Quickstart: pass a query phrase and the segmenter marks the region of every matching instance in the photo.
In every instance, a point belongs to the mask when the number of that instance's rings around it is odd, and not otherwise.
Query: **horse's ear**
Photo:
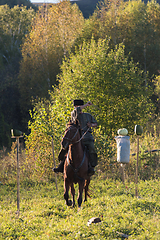
[[[72,121],[70,119],[67,125],[66,123],[66,126],[72,125]]]

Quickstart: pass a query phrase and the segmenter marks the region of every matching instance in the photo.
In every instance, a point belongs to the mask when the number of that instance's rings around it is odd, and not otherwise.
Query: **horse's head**
[[[78,122],[72,123],[70,121],[68,125],[67,123],[67,128],[66,128],[64,136],[61,143],[62,144],[62,148],[65,149],[67,149],[70,144],[74,144],[75,143],[80,139],[79,126]]]

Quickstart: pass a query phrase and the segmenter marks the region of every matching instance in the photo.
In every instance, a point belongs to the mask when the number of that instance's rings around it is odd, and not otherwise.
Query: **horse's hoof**
[[[78,211],[77,211],[78,213],[81,209],[81,207],[78,207]]]
[[[70,200],[68,200],[68,204],[66,205],[71,206],[72,206],[72,201]]]

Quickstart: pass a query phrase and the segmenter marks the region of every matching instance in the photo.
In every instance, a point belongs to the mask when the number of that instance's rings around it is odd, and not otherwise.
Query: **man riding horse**
[[[92,176],[95,172],[94,168],[97,164],[97,154],[94,145],[94,139],[92,135],[92,130],[91,128],[97,127],[97,122],[93,116],[91,114],[82,112],[82,111],[85,107],[93,105],[92,104],[89,100],[85,105],[83,101],[84,100],[75,100],[73,101],[74,109],[71,113],[71,121],[74,122],[77,120],[79,121],[80,126],[82,133],[83,139],[82,137],[82,142],[87,148],[89,156],[89,162],[88,175]],[[65,150],[62,148],[59,154],[58,158],[60,162],[59,166],[58,167],[53,169],[54,172],[59,173],[57,172],[61,172],[63,173],[64,168],[65,156],[67,152],[67,150]]]

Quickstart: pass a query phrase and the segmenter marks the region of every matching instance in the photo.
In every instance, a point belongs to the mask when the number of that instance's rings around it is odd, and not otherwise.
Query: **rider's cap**
[[[84,101],[82,100],[74,100],[73,103],[74,106],[79,106],[84,105]]]

